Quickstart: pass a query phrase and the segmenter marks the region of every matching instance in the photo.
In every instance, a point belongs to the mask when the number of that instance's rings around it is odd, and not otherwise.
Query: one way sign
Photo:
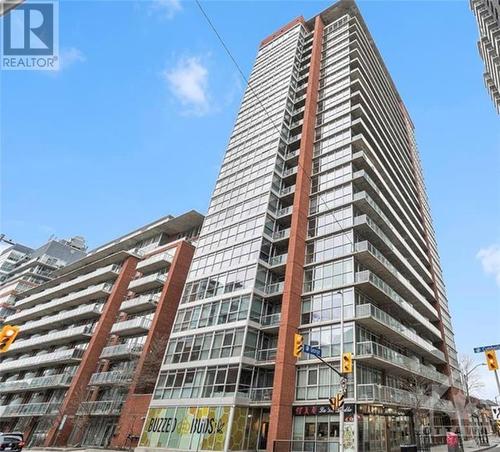
[[[492,406],[491,408],[493,419],[497,421],[500,420],[500,406]]]

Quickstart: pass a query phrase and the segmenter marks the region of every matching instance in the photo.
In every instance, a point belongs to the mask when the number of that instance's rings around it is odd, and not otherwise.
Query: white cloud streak
[[[85,55],[78,49],[74,47],[62,49],[59,56],[59,71],[62,71],[77,63],[82,63],[86,61]]]
[[[481,248],[475,257],[480,260],[484,272],[494,276],[497,284],[500,288],[500,245],[494,244],[486,248]]]
[[[182,6],[180,0],[153,0],[153,4],[152,9],[155,12],[159,13],[160,16],[165,19],[172,19],[176,14],[182,10]]]
[[[178,60],[174,67],[164,70],[162,74],[171,93],[178,99],[185,109],[182,113],[187,114],[203,115],[210,112],[208,89],[208,80],[209,72],[207,68],[198,57],[185,57]]]

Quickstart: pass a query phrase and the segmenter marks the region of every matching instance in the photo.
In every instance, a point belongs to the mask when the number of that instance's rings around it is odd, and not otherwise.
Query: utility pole
[[[339,291],[336,293],[340,295],[341,299],[340,308],[340,326],[341,330],[340,341],[340,367],[342,370],[342,361],[344,350],[344,301],[343,292]],[[339,413],[339,452],[343,452],[344,448],[344,409],[342,408]],[[342,389],[345,397],[347,393],[347,389],[346,382],[341,377],[341,386],[343,382],[345,386]]]

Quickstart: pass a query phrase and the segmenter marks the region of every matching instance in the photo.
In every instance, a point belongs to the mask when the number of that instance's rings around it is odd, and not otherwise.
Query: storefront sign
[[[297,406],[293,407],[293,416],[325,415],[338,414],[338,411],[333,411],[329,405],[309,405],[305,406]],[[344,404],[343,406],[344,414],[347,416],[352,416],[354,413],[354,404]]]
[[[194,444],[206,450],[222,450],[227,430],[229,407],[180,407],[176,409],[168,408],[150,408],[144,426],[139,445],[143,447],[162,447],[189,448]]]

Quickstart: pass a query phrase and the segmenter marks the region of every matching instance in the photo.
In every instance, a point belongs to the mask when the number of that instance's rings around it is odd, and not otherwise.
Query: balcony
[[[91,377],[89,384],[91,386],[127,386],[132,382],[133,370],[117,370],[114,371],[94,373]]]
[[[298,169],[298,165],[287,169],[284,169],[282,173],[282,178],[285,179],[297,174]],[[299,136],[300,138],[300,135]]]
[[[175,247],[173,250],[169,250],[161,253],[155,254],[142,260],[138,262],[137,266],[137,270],[141,272],[149,272],[157,270],[168,267],[172,263],[175,253]]]
[[[282,294],[283,293],[284,285],[284,281],[280,282],[269,284],[264,287],[264,293],[269,296],[273,296]]]
[[[130,336],[142,334],[146,334],[149,330],[151,326],[151,320],[143,317],[139,317],[119,322],[114,324],[111,330],[111,334],[114,334],[120,336]]]
[[[68,387],[72,380],[73,376],[66,373],[62,374],[52,375],[47,376],[37,377],[19,380],[0,382],[0,393],[10,393],[32,391],[37,391],[41,389],[56,389]]]
[[[293,159],[299,155],[299,150],[292,150],[294,151],[289,151],[289,152],[285,154],[284,158],[286,159],[284,160],[289,160]]]
[[[77,411],[77,415],[83,416],[87,415],[104,416],[119,416],[121,412],[123,401],[117,401],[113,400],[111,401],[102,401],[82,402],[79,407]]]
[[[116,278],[119,274],[121,267],[115,264],[112,264],[98,269],[87,274],[82,275],[71,280],[49,288],[18,301],[15,308],[22,308],[24,309],[48,300],[57,295],[76,291],[90,285],[94,285],[108,280],[112,278]]]
[[[10,323],[16,323],[39,318],[52,312],[57,312],[63,309],[95,299],[109,295],[111,293],[113,285],[109,283],[103,283],[98,285],[89,287],[87,289],[72,293],[64,297],[56,299],[44,304],[38,305],[32,308],[23,310],[11,316],[6,320]]]
[[[291,185],[287,187],[285,187],[280,189],[279,194],[281,198],[286,197],[291,195],[295,193],[295,185]]]
[[[282,270],[282,272],[280,273],[284,273],[284,268],[285,268],[287,261],[287,257],[288,255],[289,254],[285,253],[283,254],[269,257],[268,262],[269,267],[270,267],[275,270]]]
[[[281,208],[276,210],[276,214],[277,218],[283,218],[288,216],[292,214],[293,207],[292,206],[288,206],[288,207]]]
[[[15,341],[8,350],[18,352],[25,350],[31,350],[42,349],[50,346],[59,345],[74,341],[87,339],[91,337],[93,326],[91,325],[84,325],[82,326],[74,327],[59,331],[49,333],[42,336],[35,337],[28,339]]]
[[[260,320],[260,324],[262,329],[268,331],[266,332],[273,331],[278,331],[281,320],[281,313],[279,312],[280,313],[275,313],[262,316]]]
[[[420,336],[413,330],[407,327],[385,312],[370,303],[356,306],[356,319],[358,323],[366,327],[375,333],[381,334],[389,340],[395,343],[406,347],[424,356],[430,361],[439,364],[445,361],[443,352],[439,350],[429,341]]]
[[[119,359],[133,359],[139,357],[142,352],[143,348],[143,344],[121,344],[117,345],[104,347],[100,355],[100,359],[106,359],[110,360]]]
[[[271,387],[267,388],[255,388],[251,389],[250,394],[250,398],[251,402],[255,402],[260,403],[264,402],[267,403],[271,403],[272,400],[272,396],[273,388]]]
[[[39,320],[26,323],[22,326],[22,333],[28,332],[32,333],[52,329],[56,326],[61,327],[65,322],[72,323],[82,320],[98,317],[101,313],[103,308],[103,304],[92,303],[94,304],[86,305],[45,318]]]
[[[419,395],[404,390],[373,384],[364,384],[360,385],[357,385],[357,401],[364,402],[381,403],[385,404],[398,405],[408,407],[415,407],[418,399],[419,407],[426,409],[432,409],[436,411],[442,411],[455,410],[449,401],[428,397],[424,399]]]
[[[140,312],[146,310],[151,310],[156,309],[156,307],[160,298],[160,293],[154,294],[142,295],[126,300],[121,304],[120,311],[128,313],[135,313]]]
[[[435,336],[441,339],[440,331],[425,317],[419,312],[411,304],[406,301],[389,285],[387,283],[372,272],[368,270],[365,270],[360,272],[355,273],[355,283],[358,285],[363,286],[366,294],[372,297],[390,305],[394,303],[401,308],[400,314],[405,317],[410,321],[414,322],[415,319],[430,332]]]
[[[166,281],[167,277],[167,274],[155,273],[153,274],[139,277],[133,280],[129,284],[129,290],[136,292],[141,292],[158,288],[162,287]]]
[[[46,402],[48,403],[32,403],[12,405],[5,406],[4,410],[1,413],[1,417],[28,417],[35,416],[52,415],[57,414],[62,402],[56,403]]]
[[[277,350],[276,348],[272,348],[268,349],[250,351],[246,351],[243,355],[247,357],[255,360],[257,365],[265,367],[269,366],[270,367],[274,366]]]
[[[70,350],[64,350],[37,355],[24,358],[21,358],[10,361],[5,360],[0,363],[0,372],[10,372],[19,371],[25,369],[30,369],[30,370],[42,367],[49,367],[53,365],[72,364],[78,363],[81,359],[85,351],[84,349],[77,348]]]
[[[425,310],[428,315],[437,319],[437,311],[422,294],[416,290],[409,280],[405,278],[383,254],[368,241],[362,241],[355,244],[355,249],[358,261],[374,269],[399,291],[402,295],[408,299],[414,299],[421,310]]]
[[[290,235],[290,228],[287,228],[282,230],[276,231],[272,234],[272,238],[274,242],[277,242],[288,239]]]
[[[420,363],[418,359],[407,357],[383,345],[373,342],[362,342],[357,344],[356,353],[356,358],[367,362],[378,367],[388,369],[391,375],[395,374],[403,376],[407,375],[408,371],[428,379],[444,385],[448,385],[449,381],[447,376],[431,368]]]

